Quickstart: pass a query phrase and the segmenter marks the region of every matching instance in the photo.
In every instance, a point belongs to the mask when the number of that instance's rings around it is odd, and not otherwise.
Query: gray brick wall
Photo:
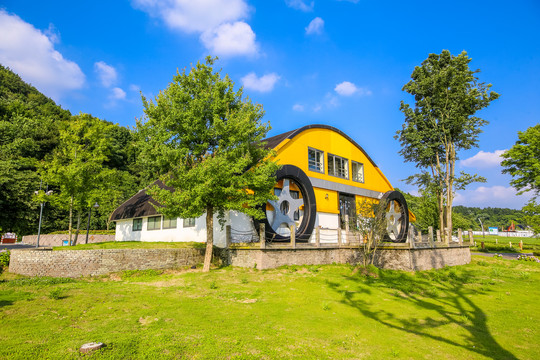
[[[69,234],[45,234],[40,236],[40,246],[62,246],[64,240],[69,240]],[[115,241],[115,235],[94,235],[90,234],[89,236],[88,243],[97,243],[104,242]],[[37,239],[37,235],[28,235],[23,237],[22,242],[25,244],[36,245]],[[81,232],[78,237],[77,244],[84,244],[86,239],[86,232]],[[75,238],[73,234],[72,242]]]
[[[44,249],[20,249],[11,251],[9,271],[13,273],[30,276],[76,277],[92,275],[102,275],[112,272],[125,270],[170,269],[185,266],[191,266],[204,262],[204,249],[118,249],[53,251]]]

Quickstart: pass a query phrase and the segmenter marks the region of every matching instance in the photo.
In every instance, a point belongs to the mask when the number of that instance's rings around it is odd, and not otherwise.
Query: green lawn
[[[424,272],[376,271],[372,277],[348,265],[293,267],[264,271],[226,267],[203,274],[200,270],[156,271],[130,271],[103,277],[74,280],[20,277],[7,273],[0,276],[0,359],[67,359],[74,358],[121,359],[456,359],[540,359],[540,310],[540,263],[473,257],[473,264]],[[103,342],[108,346],[90,356],[79,355],[78,347],[90,341]]]
[[[143,249],[166,248],[200,248],[204,249],[206,245],[205,243],[189,242],[153,242],[131,241],[126,241],[118,242],[114,241],[112,242],[108,242],[85,244],[81,244],[73,246],[63,246],[53,247],[53,251],[78,250],[108,249]]]
[[[491,252],[521,252],[519,246],[519,242],[523,240],[523,252],[529,253],[532,252],[540,252],[540,237],[532,238],[508,237],[501,235],[485,235],[485,238],[481,235],[475,235],[473,240],[477,242],[477,247],[472,247],[471,251],[481,250],[481,242],[483,241],[487,250]],[[512,248],[508,245],[511,241]],[[464,237],[468,240],[468,237]]]

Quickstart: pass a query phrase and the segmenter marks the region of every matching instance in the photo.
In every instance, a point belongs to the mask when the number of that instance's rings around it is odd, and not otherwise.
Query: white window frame
[[[308,170],[321,173],[325,174],[324,173],[324,151],[319,150],[314,148],[308,147]],[[310,157],[310,152],[314,152],[315,158],[313,162]],[[318,156],[320,156],[320,162],[316,161]]]
[[[196,219],[194,218],[184,218],[183,221],[183,228],[195,227],[196,221]]]
[[[329,153],[328,154],[328,174],[332,176],[349,180],[349,163],[348,159]],[[339,169],[336,165],[336,163],[340,163],[343,167],[343,171],[339,171]],[[332,172],[331,170],[332,167]]]
[[[163,220],[163,229],[176,229],[177,227],[177,218],[170,218],[164,217]]]
[[[147,222],[147,229],[148,231],[161,230],[162,221],[162,217],[160,216],[151,216],[153,217],[148,217]],[[156,222],[152,221],[153,224],[159,224],[159,227],[156,227],[150,228],[150,219],[156,219],[154,218],[159,218],[159,222]]]
[[[362,163],[351,160],[351,166],[352,180],[356,182],[363,183],[365,183],[364,172],[364,164]],[[355,165],[358,166],[359,171],[354,169]],[[361,175],[360,180],[358,177],[359,172]]]
[[[132,231],[142,231],[143,221],[143,219],[141,218],[134,218],[133,220],[132,227]],[[137,224],[138,226],[135,225]]]

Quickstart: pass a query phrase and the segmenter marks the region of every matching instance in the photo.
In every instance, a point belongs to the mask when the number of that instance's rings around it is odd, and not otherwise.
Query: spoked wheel
[[[316,216],[316,205],[314,192],[310,181],[306,174],[298,167],[291,165],[284,165],[276,174],[277,183],[274,189],[274,194],[279,198],[276,200],[270,200],[263,209],[266,213],[266,218],[260,221],[265,224],[265,238],[269,241],[290,241],[290,226],[294,225],[296,229],[295,235],[296,241],[307,241],[311,235],[314,227]],[[259,231],[258,225],[256,230]]]
[[[387,202],[385,215],[387,227],[386,225],[387,233],[385,237],[387,241],[396,242],[406,242],[407,238],[409,219],[408,209],[406,201],[403,195],[397,191],[387,191],[381,199],[381,202]]]

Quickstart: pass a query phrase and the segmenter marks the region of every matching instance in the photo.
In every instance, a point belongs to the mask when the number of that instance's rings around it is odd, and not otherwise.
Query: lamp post
[[[40,235],[41,231],[42,219],[43,210],[45,203],[46,202],[41,202],[40,205],[40,214],[39,219],[38,232],[36,244],[36,248],[40,247],[39,246]],[[48,196],[52,195],[53,191],[51,189],[49,192],[48,187],[48,186],[47,184],[45,195]],[[41,190],[42,185],[42,181],[41,179],[40,185],[40,189],[38,191],[34,191],[37,196]]]
[[[88,244],[89,230],[91,214],[92,207],[97,210],[99,208],[99,204],[97,202],[91,207],[89,207],[89,213],[88,217],[87,228],[85,244]]]

